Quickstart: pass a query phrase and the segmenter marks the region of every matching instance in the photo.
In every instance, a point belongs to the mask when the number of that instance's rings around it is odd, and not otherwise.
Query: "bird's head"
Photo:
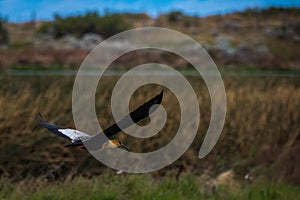
[[[114,140],[109,140],[109,145],[113,148],[121,148],[126,150],[129,151],[128,147],[124,145],[121,141],[117,139],[112,139]]]

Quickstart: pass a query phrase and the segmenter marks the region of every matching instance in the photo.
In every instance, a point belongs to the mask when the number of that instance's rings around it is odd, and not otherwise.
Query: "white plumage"
[[[58,129],[59,132],[66,136],[70,138],[72,142],[74,142],[78,140],[82,140],[90,138],[91,136],[83,132],[77,130],[71,129],[65,128],[67,129]]]

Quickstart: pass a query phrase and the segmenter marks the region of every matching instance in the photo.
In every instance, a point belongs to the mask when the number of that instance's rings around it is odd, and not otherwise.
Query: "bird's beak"
[[[122,148],[128,151],[129,151],[129,148],[126,146],[122,144],[118,147],[121,148]]]

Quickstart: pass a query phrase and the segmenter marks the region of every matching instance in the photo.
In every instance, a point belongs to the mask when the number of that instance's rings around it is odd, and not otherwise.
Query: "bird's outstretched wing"
[[[129,127],[143,119],[149,116],[151,111],[154,112],[157,108],[159,103],[160,104],[162,101],[163,95],[163,91],[160,92],[160,93],[142,105],[140,106],[116,123],[112,125],[103,131],[104,134],[109,138],[121,131],[121,130]],[[150,110],[151,107],[156,105],[157,106]],[[130,120],[130,116],[131,118],[133,120]]]
[[[59,136],[72,142],[74,142],[78,140],[85,139],[90,137],[89,135],[83,132],[77,130],[71,129],[61,126],[52,124],[46,121],[43,116],[39,113],[38,118],[38,124],[43,127],[47,129],[51,132]]]
[[[155,111],[157,107],[156,108],[155,106],[153,110],[150,110],[151,107],[161,103],[163,96],[163,91],[161,91],[161,93],[157,95],[127,115],[118,122],[112,125],[103,131],[104,134],[109,138],[114,135],[121,131],[121,130],[129,127],[143,119],[149,116],[150,112],[154,112]],[[47,129],[51,132],[74,143],[75,142],[83,139],[87,139],[91,137],[91,136],[83,132],[76,130],[57,125],[47,122],[41,114],[39,112],[38,119],[38,124],[43,127]],[[131,117],[132,121],[130,119]]]

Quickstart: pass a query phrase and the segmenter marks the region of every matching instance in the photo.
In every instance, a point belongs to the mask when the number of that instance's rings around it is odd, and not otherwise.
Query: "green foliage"
[[[96,33],[101,35],[106,38],[118,33],[126,30],[132,27],[127,21],[125,21],[121,14],[108,14],[101,16],[95,12],[89,12],[83,15],[63,17],[57,14],[53,17],[55,18],[53,22],[49,22],[42,25],[38,31],[38,32],[42,33],[46,33],[50,34],[56,38],[59,38],[65,35],[70,34],[80,37],[87,33]]]
[[[280,183],[280,184],[267,183],[265,184],[252,185],[248,187],[241,193],[242,199],[255,199],[259,200],[270,199],[276,199],[280,200],[285,199],[298,199],[300,194],[299,193],[299,188],[289,185]]]
[[[63,181],[47,182],[40,180],[29,179],[23,182],[13,183],[10,180],[2,178],[0,181],[1,186],[0,195],[1,199],[32,199],[36,200],[43,199],[105,199],[109,200],[121,199],[142,199],[146,200],[157,199],[193,199],[197,200],[202,199],[275,199],[296,199],[300,196],[299,187],[283,184],[274,184],[270,183],[249,185],[241,189],[232,190],[229,186],[219,186],[212,192],[205,189],[204,184],[199,181],[199,177],[183,174],[177,182],[174,177],[168,176],[163,178],[155,179],[145,174],[139,175],[128,174],[124,176],[104,174],[90,179],[82,177],[78,177]]]
[[[7,20],[4,18],[0,16],[0,45],[3,44],[7,44],[8,42],[8,32],[6,28],[4,27],[4,23],[5,24]]]

